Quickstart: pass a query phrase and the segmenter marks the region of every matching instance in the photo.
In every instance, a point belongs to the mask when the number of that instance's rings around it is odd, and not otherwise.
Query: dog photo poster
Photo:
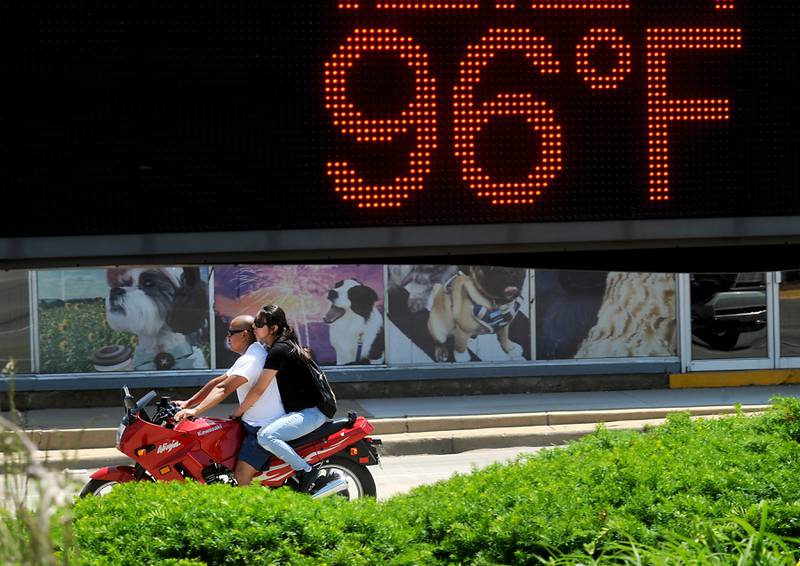
[[[250,314],[254,316],[263,305],[271,303],[279,305],[286,313],[289,324],[294,327],[303,346],[310,347],[317,361],[324,365],[383,365],[385,343],[383,327],[384,270],[382,265],[243,265],[216,267],[214,276],[215,286],[214,306],[218,337],[225,337],[228,321],[241,314]],[[217,342],[217,364],[219,368],[229,367],[237,357],[227,349],[226,340],[219,338]]]
[[[674,274],[646,273],[535,270],[536,310],[536,342],[537,360],[677,356],[677,341],[676,280]]]
[[[394,364],[406,364],[491,361],[502,362],[530,360],[531,348],[529,274],[528,269],[505,267],[458,265],[389,265],[388,270],[387,342],[387,362]]]
[[[41,372],[46,373],[66,373],[112,371],[156,371],[190,369],[207,369],[210,364],[208,285],[208,268],[187,267],[125,268],[37,271],[38,323]]]

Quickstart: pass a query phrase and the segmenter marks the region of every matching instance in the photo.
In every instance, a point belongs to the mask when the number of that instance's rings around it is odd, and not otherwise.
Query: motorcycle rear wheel
[[[334,456],[325,461],[320,467],[322,477],[332,472],[340,475],[348,482],[348,489],[341,494],[351,500],[367,497],[376,497],[377,493],[375,482],[371,474],[367,468],[348,459]]]

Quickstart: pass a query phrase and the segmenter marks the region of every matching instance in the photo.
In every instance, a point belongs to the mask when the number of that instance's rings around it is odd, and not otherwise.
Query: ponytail
[[[305,361],[311,361],[311,353],[309,348],[301,346],[296,332],[292,327],[287,324],[282,330],[280,336],[291,344],[293,353]]]
[[[309,349],[301,346],[296,332],[287,322],[285,313],[281,307],[273,304],[268,304],[261,308],[255,319],[260,320],[270,326],[277,325],[279,329],[279,333],[277,339],[283,339],[289,342],[292,347],[292,352],[304,361],[311,361],[311,353]]]

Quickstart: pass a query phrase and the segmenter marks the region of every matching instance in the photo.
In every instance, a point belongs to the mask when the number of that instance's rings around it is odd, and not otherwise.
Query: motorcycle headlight
[[[126,429],[126,425],[122,422],[118,427],[117,432],[116,430],[115,445],[119,450],[120,446],[121,439]]]

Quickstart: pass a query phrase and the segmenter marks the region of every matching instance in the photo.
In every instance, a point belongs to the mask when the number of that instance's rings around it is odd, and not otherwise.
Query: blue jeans
[[[311,470],[310,465],[290,447],[287,442],[301,437],[320,427],[327,419],[316,406],[297,412],[288,413],[260,429],[257,435],[259,445],[290,465],[295,470]]]

